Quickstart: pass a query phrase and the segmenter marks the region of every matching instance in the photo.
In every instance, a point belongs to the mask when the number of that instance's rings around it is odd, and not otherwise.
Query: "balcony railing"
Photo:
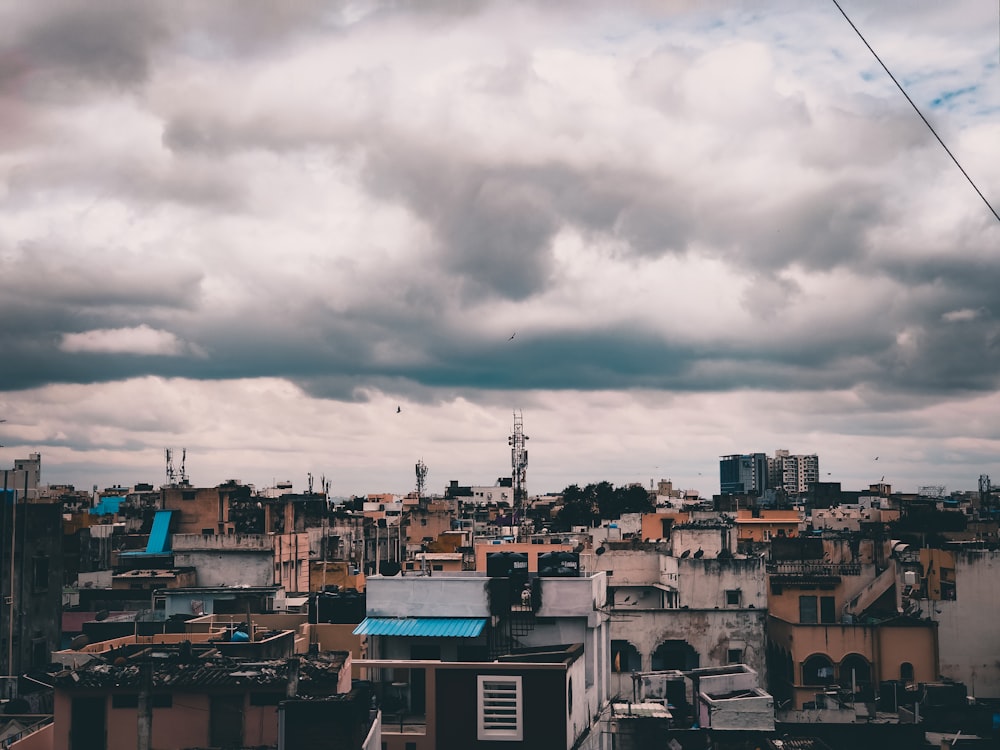
[[[768,574],[773,575],[800,577],[828,577],[857,576],[861,574],[861,565],[856,563],[844,564],[838,564],[803,562],[783,562],[768,562],[767,567]]]

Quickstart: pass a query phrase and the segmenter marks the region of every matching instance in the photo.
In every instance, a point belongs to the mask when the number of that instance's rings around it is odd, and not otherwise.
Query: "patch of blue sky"
[[[949,106],[954,106],[957,102],[953,101],[959,98],[977,91],[979,87],[977,85],[973,85],[958,89],[944,92],[930,101],[930,106],[934,108]]]

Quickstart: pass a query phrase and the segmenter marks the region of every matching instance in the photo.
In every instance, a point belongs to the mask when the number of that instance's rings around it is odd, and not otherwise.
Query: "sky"
[[[518,410],[529,438],[528,493],[557,492],[571,483],[671,481],[708,496],[719,491],[718,456],[781,449],[819,456],[821,478],[855,490],[881,480],[909,493],[924,485],[975,490],[980,474],[1000,474],[1000,224],[831,1],[419,2],[49,0],[0,6],[0,420],[0,465],[41,452],[44,482],[86,487],[165,482],[165,449],[186,450],[186,473],[198,487],[236,479],[263,487],[288,479],[302,492],[310,473],[337,495],[411,491],[417,459],[428,465],[427,489],[440,492],[451,480],[478,486],[510,474],[509,436]],[[1000,211],[1000,10],[988,0],[842,1],[841,5],[994,208]]]

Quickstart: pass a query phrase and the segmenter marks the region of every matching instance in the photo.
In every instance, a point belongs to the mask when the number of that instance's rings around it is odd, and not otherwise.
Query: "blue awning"
[[[170,547],[168,534],[171,517],[173,511],[169,510],[159,510],[155,512],[152,528],[148,539],[146,551],[147,554],[160,554],[169,551]]]
[[[386,618],[368,617],[352,633],[358,635],[437,637],[456,637],[473,638],[480,635],[486,623],[486,618]]]

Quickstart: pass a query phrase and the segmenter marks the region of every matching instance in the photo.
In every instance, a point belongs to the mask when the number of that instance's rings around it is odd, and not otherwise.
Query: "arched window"
[[[858,654],[849,654],[842,659],[839,670],[839,683],[841,687],[851,689],[856,693],[866,693],[871,685],[871,668],[869,662],[862,656]]]
[[[914,668],[911,662],[903,662],[900,666],[900,680],[906,683],[910,683],[914,682]]]
[[[698,652],[685,640],[668,640],[661,643],[653,653],[651,666],[653,671],[668,670],[689,670],[698,668],[700,660]]]
[[[829,685],[834,683],[834,670],[833,663],[826,655],[820,654],[816,654],[806,659],[802,665],[802,683],[805,685]]]
[[[626,640],[611,640],[611,661],[612,671],[621,673],[642,671],[641,656],[635,646]]]

